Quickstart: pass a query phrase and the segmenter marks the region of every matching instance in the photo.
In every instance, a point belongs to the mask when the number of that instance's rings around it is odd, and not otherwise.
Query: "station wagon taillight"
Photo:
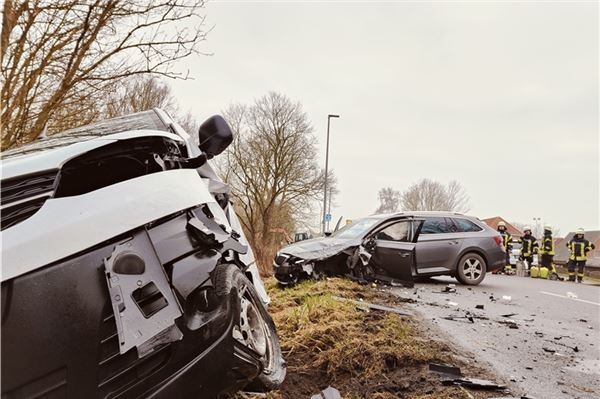
[[[502,243],[503,240],[501,236],[500,235],[497,235],[493,236],[493,238],[496,244],[499,246],[503,248]]]

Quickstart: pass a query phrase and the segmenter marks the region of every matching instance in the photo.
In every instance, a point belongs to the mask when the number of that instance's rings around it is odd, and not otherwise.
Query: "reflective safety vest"
[[[550,235],[545,235],[542,240],[542,244],[540,250],[540,254],[545,255],[549,255],[554,256],[555,254],[555,246],[554,241]]]
[[[509,251],[512,246],[511,244],[512,240],[512,235],[506,230],[502,232],[499,231],[502,237],[503,241],[503,246],[507,253]]]
[[[587,253],[595,248],[594,244],[585,239],[579,240],[574,239],[569,241],[566,245],[570,252],[569,260],[576,261],[587,261]]]
[[[523,245],[522,246],[521,251],[521,256],[528,257],[532,256],[534,252],[538,252],[536,250],[539,246],[535,237],[534,237],[530,235],[528,236],[524,236],[520,238],[518,242]]]

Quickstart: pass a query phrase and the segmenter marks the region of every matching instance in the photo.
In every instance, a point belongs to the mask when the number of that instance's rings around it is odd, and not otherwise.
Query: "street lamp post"
[[[325,233],[325,227],[327,208],[327,197],[328,175],[328,163],[329,143],[330,121],[331,118],[339,118],[339,115],[329,114],[327,121],[327,132],[326,151],[326,155],[324,188],[323,210],[322,225],[322,232]]]
[[[331,214],[331,209],[332,193],[332,189],[330,186],[329,190],[328,205],[328,214],[332,215]],[[328,220],[327,223],[327,229],[329,232],[330,228],[330,220]]]
[[[538,238],[539,236],[539,224],[541,220],[541,218],[539,217],[533,217],[533,218],[535,225],[535,237]]]

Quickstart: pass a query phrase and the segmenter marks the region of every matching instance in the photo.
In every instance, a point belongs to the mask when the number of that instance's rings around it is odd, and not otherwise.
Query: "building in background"
[[[514,226],[503,218],[499,216],[494,217],[485,219],[482,219],[482,221],[492,228],[496,230],[497,230],[498,224],[499,222],[503,221],[506,225],[507,230],[513,237],[513,239],[516,238],[523,236],[523,232]]]

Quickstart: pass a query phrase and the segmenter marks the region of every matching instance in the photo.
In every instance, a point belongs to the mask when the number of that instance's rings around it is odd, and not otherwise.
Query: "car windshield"
[[[368,232],[374,225],[378,223],[382,219],[376,218],[363,218],[356,221],[350,224],[345,226],[331,235],[331,237],[342,238],[358,238],[362,236]]]

